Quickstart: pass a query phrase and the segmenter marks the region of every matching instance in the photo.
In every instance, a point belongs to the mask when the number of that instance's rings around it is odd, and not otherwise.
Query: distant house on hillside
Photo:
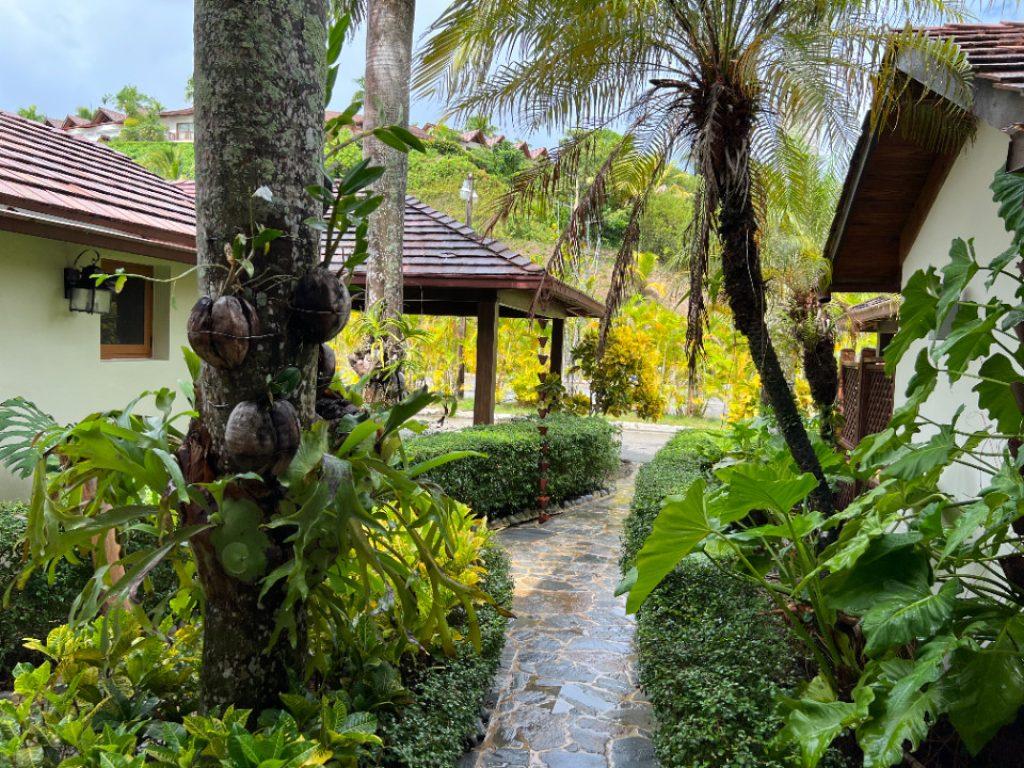
[[[972,94],[935,93],[937,97],[951,99],[970,109],[978,122],[975,138],[949,153],[933,152],[905,138],[896,128],[874,133],[866,127],[855,149],[825,251],[832,264],[832,292],[901,292],[911,274],[929,266],[941,267],[947,263],[950,244],[955,237],[974,238],[978,256],[993,258],[1011,244],[989,189],[994,173],[1008,164],[1008,157],[1020,157],[1024,139],[1018,128],[1024,124],[1024,23],[1005,22],[996,24],[950,25],[929,30],[934,36],[954,39],[965,53],[974,73]],[[978,406],[972,383],[965,378],[950,386],[943,378],[922,413],[942,422],[961,405],[966,406],[963,422],[969,429],[986,428],[986,416]],[[985,480],[979,472],[958,466],[944,478],[951,490],[973,494]],[[916,348],[905,355],[894,377],[895,405],[901,405],[917,353]],[[883,347],[892,330],[892,310],[879,303],[871,307]],[[983,300],[989,295],[981,276],[966,287],[965,296]],[[1013,285],[997,282],[993,290],[1013,304]],[[940,88],[906,66],[907,72],[933,93]],[[844,387],[844,397],[857,394],[856,382]],[[872,376],[879,375],[878,363],[866,361]],[[846,402],[847,420],[855,404]]]
[[[187,376],[180,349],[185,343],[185,320],[199,291],[193,273],[172,284],[129,279],[120,293],[92,290],[86,272],[95,265],[109,272],[121,267],[130,273],[163,279],[181,276],[195,261],[195,217],[192,197],[117,152],[51,127],[0,111],[0,266],[5,271],[0,290],[4,332],[0,337],[0,401],[16,395],[26,396],[63,423],[95,410],[121,407],[142,390],[174,385]],[[25,486],[0,471],[0,499],[20,495]]]
[[[93,141],[111,140],[118,137],[123,129],[125,120],[127,116],[123,113],[102,106],[95,111],[89,120],[76,115],[68,115],[60,125],[62,129],[73,135]],[[193,141],[194,127],[194,108],[190,106],[181,109],[165,110],[159,113],[165,132],[167,141]]]

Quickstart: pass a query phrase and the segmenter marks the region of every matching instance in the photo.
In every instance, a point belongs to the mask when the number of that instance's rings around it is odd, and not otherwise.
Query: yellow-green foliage
[[[573,354],[584,377],[589,381],[595,406],[599,412],[617,416],[634,410],[642,419],[657,420],[664,413],[665,399],[660,390],[656,359],[657,354],[651,336],[631,325],[618,323],[609,330],[603,355],[597,357],[598,335],[596,330],[589,330]]]

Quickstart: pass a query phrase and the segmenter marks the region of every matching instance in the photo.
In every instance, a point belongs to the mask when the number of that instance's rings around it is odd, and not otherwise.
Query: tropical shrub
[[[806,501],[816,480],[798,471],[776,437],[754,444],[743,462],[717,470],[717,488],[699,478],[665,505],[627,580],[630,609],[636,609],[678,561],[696,549],[729,556],[739,572],[763,586],[818,665],[818,674],[797,697],[782,700],[787,720],[779,740],[797,746],[803,766],[816,766],[832,741],[852,734],[869,766],[901,765],[910,752],[926,764],[1007,765],[1008,754],[1018,761],[1022,745],[1018,723],[1024,700],[1024,541],[1021,530],[1024,496],[1020,453],[1024,414],[1016,397],[1024,366],[1020,335],[1024,278],[1009,267],[1024,254],[1024,176],[999,172],[992,187],[1013,243],[1004,253],[980,260],[971,241],[954,240],[946,267],[917,272],[908,280],[900,313],[900,330],[884,355],[889,372],[913,349],[917,354],[905,401],[884,431],[862,440],[848,462],[818,450],[833,477],[847,476],[871,488],[840,513],[826,519]],[[942,375],[951,383],[968,379],[991,425],[977,431],[960,420],[963,406],[939,422],[922,411]],[[973,496],[956,497],[944,490],[942,476],[954,466],[979,470],[986,482]],[[967,285],[984,282],[985,301],[964,298]],[[933,333],[946,324],[949,335]]]
[[[76,628],[60,625],[45,638],[27,644],[46,659],[39,665],[20,664],[15,671],[14,698],[0,701],[0,763],[17,768],[157,766],[164,768],[252,768],[269,765],[291,766],[375,764],[392,768],[430,768],[453,765],[476,730],[479,708],[499,663],[512,591],[507,559],[501,551],[488,546],[480,553],[486,569],[482,587],[495,603],[480,608],[481,641],[478,651],[467,636],[459,640],[452,658],[420,656],[403,665],[401,673],[392,667],[378,667],[375,676],[347,682],[343,687],[283,696],[280,710],[266,712],[255,722],[247,711],[230,709],[218,715],[198,715],[199,681],[196,672],[200,660],[201,640],[193,605],[183,595],[155,633],[147,630],[142,616],[117,609],[102,618]],[[468,634],[465,617],[452,623]]]
[[[802,677],[802,661],[788,637],[783,623],[772,613],[771,601],[762,590],[717,568],[699,554],[684,559],[653,592],[637,615],[636,647],[640,682],[653,706],[658,724],[653,738],[660,764],[665,768],[776,768],[789,763],[774,758],[771,743],[782,722],[774,712],[774,698],[794,687]],[[630,514],[625,525],[623,544],[623,568],[629,569],[648,534],[665,498],[684,491],[696,478],[710,475],[710,467],[722,458],[728,442],[723,432],[679,431],[637,474]]]
[[[37,653],[23,647],[22,643],[27,637],[44,638],[52,629],[66,622],[73,602],[92,573],[92,566],[82,564],[60,563],[52,574],[36,573],[20,588],[15,588],[14,583],[23,567],[27,508],[25,504],[13,502],[0,503],[0,590],[10,589],[7,605],[0,609],[0,680],[9,681],[15,663],[39,659]]]
[[[630,325],[616,324],[609,328],[603,355],[598,355],[599,337],[596,329],[588,330],[580,343],[573,351],[573,356],[582,375],[589,382],[594,410],[599,413],[617,416],[634,410],[641,419],[656,420],[664,413],[665,402],[659,388],[659,380],[655,362],[655,352],[649,336]]]
[[[412,439],[407,449],[410,462],[423,465],[437,457],[457,452],[471,451],[475,454],[430,470],[425,475],[454,498],[468,505],[480,516],[499,517],[535,507],[538,489],[541,442],[537,420],[530,418],[473,427],[454,432],[440,432]],[[543,422],[548,426],[549,493],[552,502],[557,503],[601,489],[619,462],[619,440],[616,428],[600,417],[580,417],[567,414],[552,414]]]

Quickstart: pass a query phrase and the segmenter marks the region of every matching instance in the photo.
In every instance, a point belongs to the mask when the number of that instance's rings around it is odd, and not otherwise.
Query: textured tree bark
[[[319,258],[317,233],[303,222],[321,212],[304,188],[321,181],[323,134],[327,0],[195,0],[195,89],[197,250],[202,293],[214,299],[224,292],[245,298],[255,309],[262,327],[239,368],[228,370],[204,363],[197,385],[198,420],[193,421],[179,459],[189,481],[208,480],[239,469],[225,450],[225,428],[231,411],[243,400],[269,404],[267,379],[289,367],[300,369],[300,385],[288,396],[304,428],[313,421],[318,344],[298,339],[289,330],[291,296],[299,278],[313,268]],[[234,578],[224,571],[208,534],[193,539],[199,575],[206,596],[202,677],[204,705],[214,710],[231,704],[257,710],[281,704],[278,697],[301,660],[303,648],[292,648],[285,640],[268,647],[281,594],[275,591],[258,601],[259,585]],[[224,286],[228,263],[225,247],[238,234],[253,234],[258,224],[284,231],[284,236],[253,257],[254,275],[238,285]],[[267,519],[280,501],[279,487],[269,474],[265,483],[234,484],[228,493],[255,501]],[[267,554],[271,568],[288,556],[285,546],[278,540]],[[183,511],[186,523],[204,522],[203,511],[193,506]],[[253,196],[264,187],[272,196]]]
[[[838,366],[835,355],[835,337],[833,325],[820,306],[814,291],[795,297],[790,313],[796,329],[796,335],[801,345],[803,367],[814,403],[819,415],[821,438],[833,443],[835,435],[835,406],[839,389]]]
[[[721,145],[712,152],[711,163],[719,200],[718,232],[722,248],[724,286],[736,328],[746,337],[753,361],[761,377],[763,390],[771,404],[781,432],[796,463],[802,471],[812,474],[819,482],[810,499],[814,508],[826,515],[834,513],[834,499],[803,423],[794,397],[771,340],[765,318],[767,308],[765,287],[757,238],[757,221],[750,190],[750,139],[753,123],[753,110],[741,96],[733,101],[732,107],[721,108],[728,121],[721,127]]]
[[[408,127],[415,0],[368,0],[365,82],[364,130],[391,125]],[[374,165],[386,168],[383,176],[376,182],[375,191],[383,197],[381,205],[370,217],[368,232],[368,252],[366,291],[366,307],[376,306],[382,319],[400,317],[403,306],[402,256],[403,252],[405,198],[407,187],[408,156],[371,137],[364,140],[364,154]],[[392,330],[392,337],[384,343],[382,365],[394,366],[404,358],[404,343]],[[383,399],[392,401],[402,397],[401,376],[393,376],[394,381],[374,387]]]

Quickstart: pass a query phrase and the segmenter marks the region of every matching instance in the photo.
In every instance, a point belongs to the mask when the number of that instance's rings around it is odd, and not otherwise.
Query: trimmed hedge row
[[[500,517],[535,507],[538,492],[540,441],[537,419],[527,418],[449,432],[439,432],[409,440],[408,457],[413,464],[455,451],[471,450],[483,453],[485,457],[470,457],[439,466],[427,476],[453,497],[467,504],[482,516]],[[549,446],[549,493],[552,503],[559,503],[600,489],[614,469],[618,467],[620,446],[617,428],[602,418],[555,414],[547,418]]]
[[[46,574],[38,571],[32,574],[22,590],[16,587],[11,590],[9,606],[0,608],[0,681],[5,682],[10,679],[13,667],[20,662],[40,663],[40,654],[23,648],[23,640],[28,637],[44,639],[53,628],[67,621],[71,606],[92,573],[91,565],[84,563],[75,567],[62,560],[55,569],[53,583],[48,583]],[[23,566],[26,506],[18,502],[0,502],[0,592],[7,589],[17,577]]]
[[[653,741],[662,768],[779,768],[793,762],[773,754],[769,744],[782,725],[774,713],[776,695],[800,682],[805,665],[766,595],[753,586],[697,555],[685,559],[647,599],[637,618],[636,646],[640,681],[654,708],[658,725]],[[635,494],[624,534],[623,569],[630,567],[652,526],[665,496],[681,492],[722,456],[722,437],[715,433],[691,431],[678,434],[637,474]],[[828,755],[822,765],[840,765]]]
[[[411,672],[405,684],[413,691],[414,701],[394,716],[381,717],[381,733],[386,745],[382,765],[386,768],[451,768],[468,748],[479,727],[481,707],[497,672],[505,642],[505,631],[508,621],[494,606],[486,605],[477,611],[481,634],[481,648],[478,654],[467,639],[460,644],[457,656]],[[499,547],[488,547],[483,556],[488,573],[481,586],[503,609],[511,610],[513,587],[508,557]]]

